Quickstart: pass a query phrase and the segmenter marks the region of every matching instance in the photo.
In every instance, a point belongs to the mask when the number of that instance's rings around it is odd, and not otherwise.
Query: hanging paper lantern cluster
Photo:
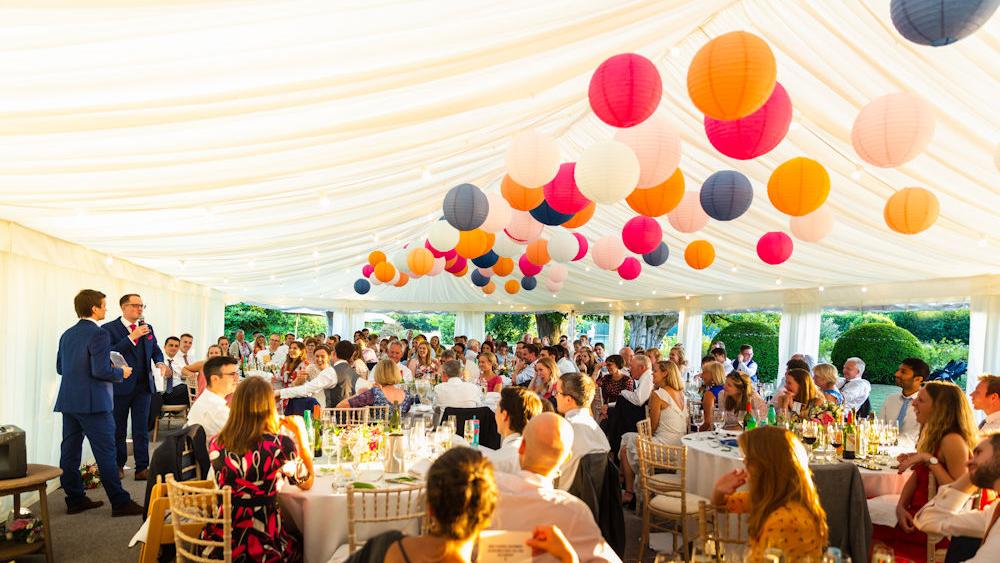
[[[630,147],[639,162],[640,172],[637,188],[642,189],[651,188],[664,182],[676,171],[680,161],[681,153],[680,135],[667,118],[661,115],[655,115],[636,127],[619,130],[615,136],[616,140]]]
[[[757,253],[759,258],[766,263],[771,265],[775,265],[783,263],[791,256],[793,249],[793,243],[790,237],[786,234],[782,232],[768,232],[759,239],[756,248]]]
[[[511,295],[517,294],[520,291],[521,287],[520,283],[516,280],[507,280],[504,284],[504,288],[507,293]]]
[[[936,221],[939,215],[940,207],[937,197],[927,189],[916,187],[910,187],[899,190],[887,200],[884,210],[884,218],[886,223],[893,231],[903,234],[917,234],[931,227]]]
[[[515,243],[522,244],[527,244],[535,240],[541,235],[544,225],[536,220],[530,213],[522,211],[514,211],[510,222],[504,231]]]
[[[819,208],[826,200],[830,190],[830,178],[824,167],[816,161],[808,158],[798,157],[787,161],[774,170],[768,181],[768,196],[775,208],[788,215],[797,216],[805,215]]]
[[[640,215],[629,220],[625,225],[622,231],[622,240],[626,248],[631,252],[638,254],[643,254],[655,250],[662,241],[662,229],[659,224],[655,219]]]
[[[453,227],[461,231],[468,231],[479,228],[485,221],[488,213],[489,205],[486,195],[477,187],[471,184],[461,184],[450,189],[444,199],[443,206],[444,218]]]
[[[747,116],[759,109],[767,102],[775,87],[776,79],[776,61],[770,48],[764,40],[748,32],[736,31],[724,34],[711,40],[697,52],[688,69],[687,80],[688,93],[695,106],[707,116],[721,120],[736,120]]]
[[[623,262],[626,256],[627,250],[620,237],[611,235],[607,235],[596,242],[591,253],[593,261],[597,267],[606,270],[616,270]]]
[[[524,276],[532,276],[536,275],[542,271],[542,267],[531,262],[526,255],[522,255],[518,261],[518,268]]]
[[[996,11],[1000,4],[1000,0],[892,0],[890,7],[891,18],[894,26],[903,37],[916,44],[937,47],[948,45],[964,38],[978,30]]]
[[[720,221],[728,221],[736,219],[745,213],[750,207],[753,197],[753,191],[750,181],[741,173],[730,170],[724,170],[713,173],[703,184],[699,195],[699,200],[702,208],[708,216]]]
[[[927,146],[932,138],[935,127],[934,109],[925,99],[916,94],[904,92],[882,96],[872,101],[862,109],[855,120],[852,130],[852,142],[856,152],[865,161],[875,166],[884,168],[900,166],[918,156]]]
[[[548,250],[548,241],[544,239],[539,239],[529,244],[525,250],[525,257],[533,264],[537,266],[542,267],[549,263],[551,259]]]
[[[557,212],[551,207],[547,201],[543,201],[538,207],[530,211],[530,214],[535,220],[544,225],[555,226],[561,225],[572,218],[573,214],[565,214]]]
[[[537,281],[536,277],[532,276],[526,276],[521,279],[520,284],[523,289],[527,291],[531,291],[535,289],[537,285]]]
[[[707,223],[709,218],[701,206],[699,192],[686,192],[683,195],[679,204],[668,215],[668,220],[672,227],[680,232],[687,233],[693,233],[703,228]]]
[[[714,246],[706,240],[695,240],[688,244],[685,250],[685,261],[692,269],[701,270],[707,268],[714,262],[715,256]]]
[[[474,265],[479,268],[491,268],[496,264],[500,257],[495,251],[491,250],[472,260]]]
[[[537,131],[525,131],[515,135],[506,155],[506,166],[508,174],[514,182],[528,188],[539,188],[553,179],[558,171],[560,163],[560,156],[558,147],[553,139]]]
[[[579,190],[586,197],[599,203],[615,203],[625,198],[636,188],[640,173],[639,162],[631,148],[620,142],[612,140],[605,140],[594,144],[584,150],[575,166],[574,175]]]
[[[662,81],[654,64],[646,58],[638,54],[628,53],[613,56],[602,63],[596,70],[591,78],[588,94],[591,108],[600,119],[611,126],[624,128],[632,127],[641,123],[653,113],[659,104],[662,96]]]
[[[425,248],[415,248],[409,252],[407,259],[407,264],[411,273],[417,276],[421,276],[429,274],[434,266],[434,257],[430,251]]]
[[[741,160],[749,160],[766,154],[776,147],[787,134],[793,115],[791,100],[784,88],[777,82],[767,102],[760,108],[743,118],[727,121],[705,116],[704,127],[708,140],[721,154]]]
[[[562,226],[567,229],[579,228],[588,222],[594,214],[596,209],[596,202],[591,202],[582,210],[574,215],[569,221],[565,222]]]
[[[458,244],[460,236],[459,231],[453,227],[446,221],[437,221],[432,225],[428,234],[427,242],[436,250],[443,251],[450,250]]]
[[[591,202],[579,191],[574,177],[575,163],[564,163],[560,165],[559,171],[554,179],[543,187],[544,199],[554,211],[572,216],[586,208]]]
[[[660,184],[646,189],[640,188],[636,189],[625,199],[629,206],[638,213],[650,217],[659,217],[673,210],[680,202],[684,194],[684,175],[679,167],[669,178]]]
[[[589,244],[587,240],[584,236],[579,233],[572,233],[577,240],[578,244],[578,250],[575,256],[571,261],[578,261],[585,257],[588,252]]]
[[[355,292],[361,295],[367,294],[370,290],[371,286],[370,282],[366,279],[357,279],[354,283],[354,288]]]
[[[512,180],[509,175],[505,175],[501,183],[501,194],[513,210],[528,211],[538,206],[544,199],[543,187],[529,188],[521,185]]]
[[[564,229],[555,229],[548,240],[546,248],[549,256],[553,261],[563,263],[572,261],[579,249],[579,243],[573,233]]]
[[[485,193],[488,201],[488,211],[486,219],[480,227],[484,231],[491,233],[496,233],[502,230],[509,222],[512,216],[512,209],[509,203],[499,194],[493,192]]]
[[[810,214],[790,218],[790,229],[794,237],[801,241],[813,243],[818,242],[824,238],[832,229],[834,225],[834,214],[826,204]]]

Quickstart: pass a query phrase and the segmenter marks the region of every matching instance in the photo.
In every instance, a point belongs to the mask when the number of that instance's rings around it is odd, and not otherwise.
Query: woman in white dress
[[[684,394],[684,387],[677,364],[670,360],[654,363],[653,378],[655,389],[650,398],[648,405],[648,411],[653,441],[669,445],[680,445],[682,438],[688,430],[688,414]],[[637,443],[638,433],[631,432],[623,435],[621,448],[619,453],[625,490],[622,502],[633,507],[635,502],[634,483],[639,464]]]

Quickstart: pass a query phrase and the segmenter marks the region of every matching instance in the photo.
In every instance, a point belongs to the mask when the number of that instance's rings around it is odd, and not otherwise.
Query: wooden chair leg
[[[650,525],[650,517],[648,508],[648,504],[647,502],[645,508],[643,511],[643,523],[641,535],[639,543],[639,561],[641,562],[644,556],[646,545],[649,541]]]
[[[52,532],[50,527],[47,503],[47,498],[46,485],[44,482],[39,488],[39,503],[43,528],[43,541],[45,542],[46,562],[50,563],[54,562],[52,542]]]
[[[159,420],[159,416],[157,416],[154,421],[154,427],[152,435],[152,442],[156,443],[157,439],[158,433]]]

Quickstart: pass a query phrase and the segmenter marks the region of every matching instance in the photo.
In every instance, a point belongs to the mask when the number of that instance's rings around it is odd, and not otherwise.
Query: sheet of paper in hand
[[[115,351],[111,351],[110,354],[111,363],[114,368],[121,368],[127,365],[125,359],[120,353]]]
[[[478,562],[483,563],[532,563],[532,549],[526,545],[526,541],[531,538],[531,532],[525,531],[505,531],[487,530],[480,533],[478,549]]]

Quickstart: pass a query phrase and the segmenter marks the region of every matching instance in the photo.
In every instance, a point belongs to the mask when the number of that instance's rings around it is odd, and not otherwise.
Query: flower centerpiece
[[[23,515],[16,517],[12,517],[0,523],[0,544],[7,542],[12,542],[32,544],[42,539],[42,522],[37,518],[32,515]]]
[[[340,461],[354,461],[354,450],[359,443],[363,443],[368,447],[361,454],[359,463],[363,463],[378,460],[384,444],[384,430],[381,425],[372,425],[362,424],[357,426],[345,427],[334,427],[332,431],[337,438],[339,445]]]
[[[825,426],[842,421],[843,419],[842,406],[832,402],[827,402],[820,405],[810,408],[806,418]]]
[[[101,484],[100,472],[95,462],[91,464],[85,465],[80,469],[81,476],[85,489],[89,490],[98,488]]]

